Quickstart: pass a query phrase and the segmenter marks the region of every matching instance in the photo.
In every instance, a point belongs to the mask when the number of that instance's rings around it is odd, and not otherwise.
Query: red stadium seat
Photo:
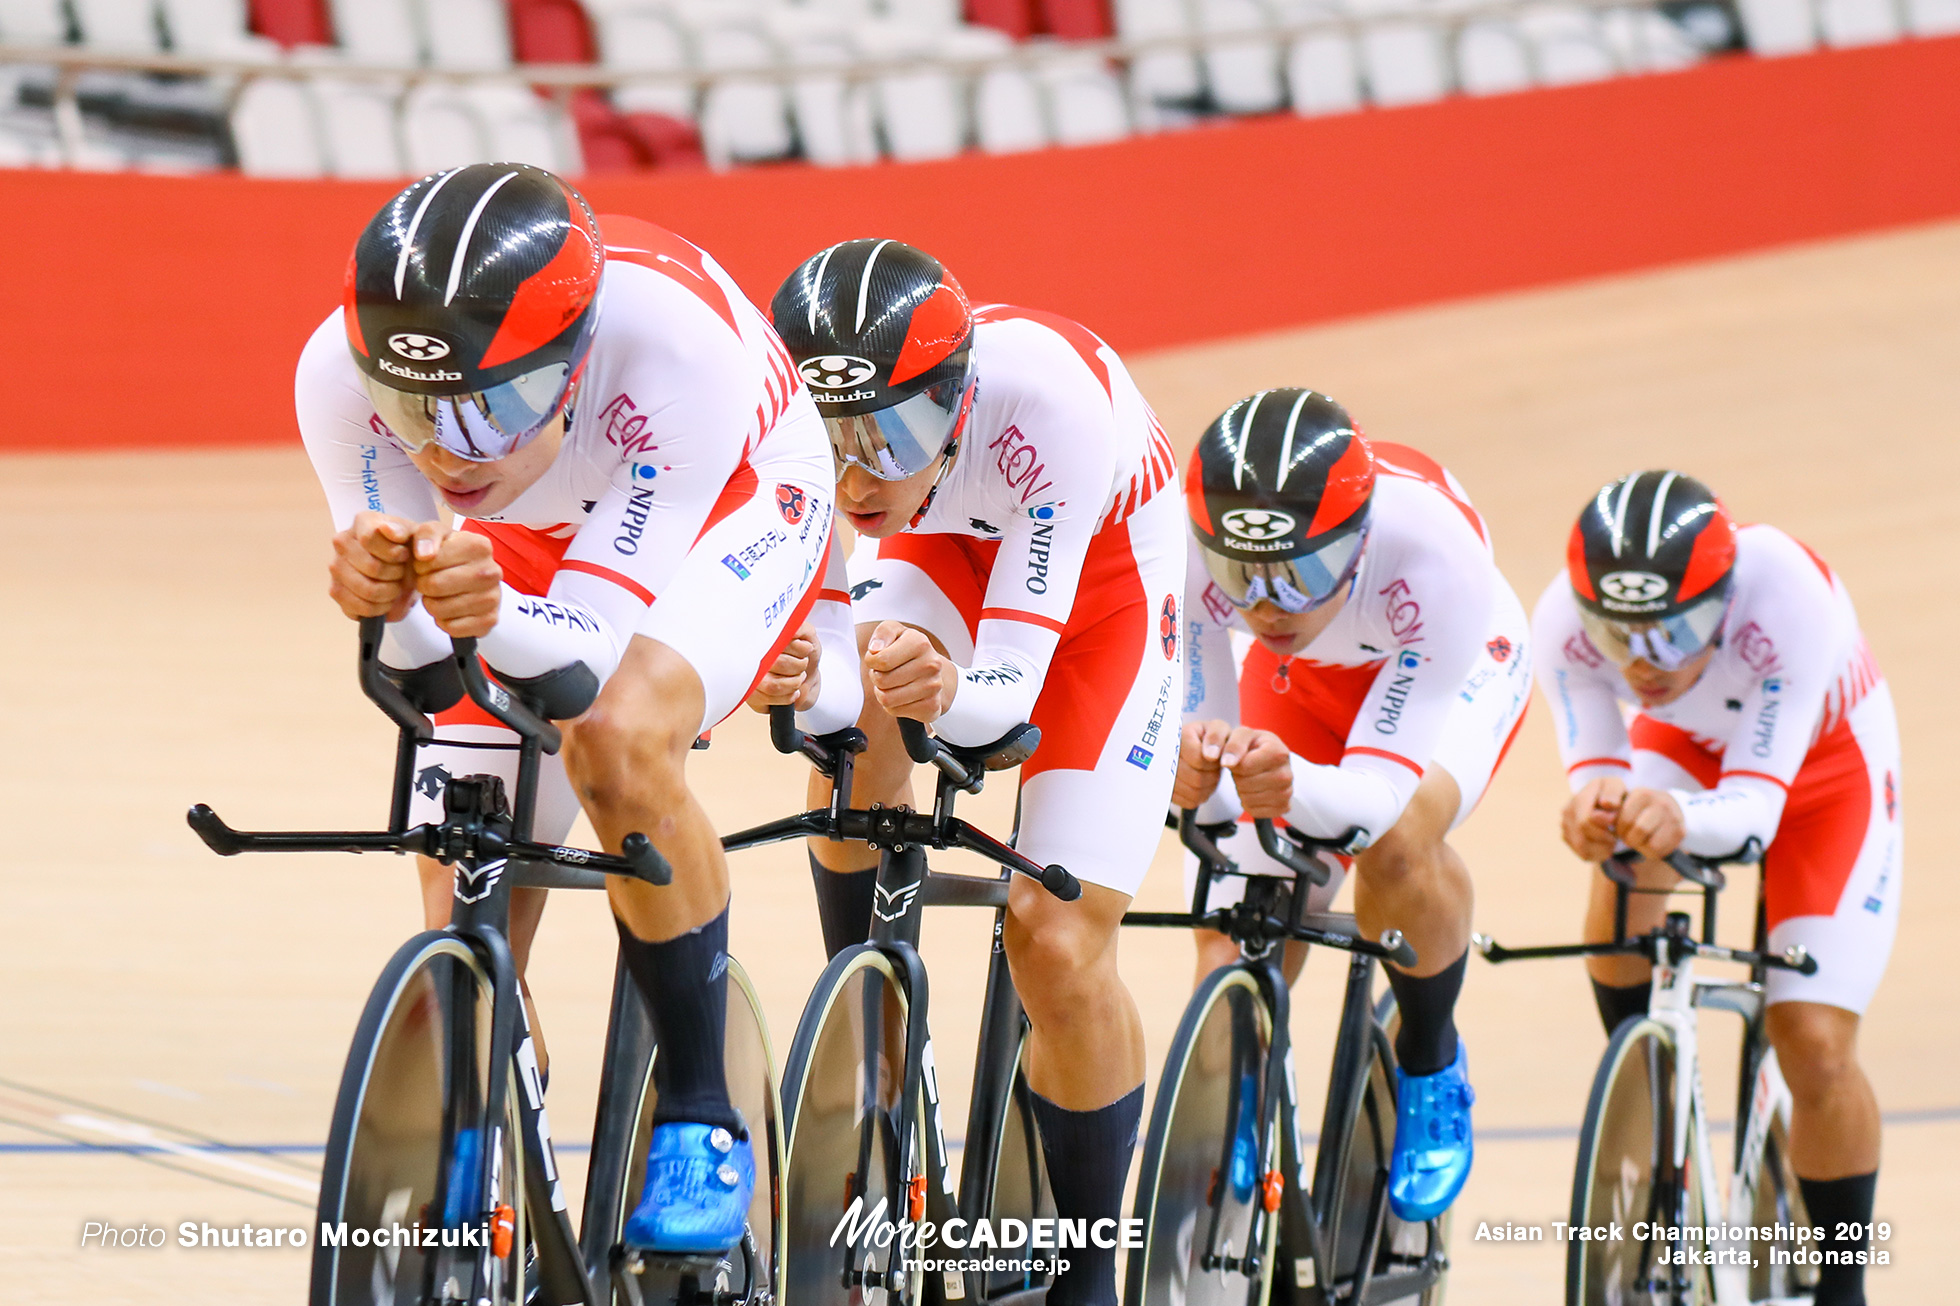
[[[1039,0],[1044,31],[1064,40],[1086,40],[1107,38],[1112,32],[1110,12],[1107,0]]]
[[[288,47],[299,45],[333,45],[335,38],[326,0],[249,0],[251,30]]]
[[[966,7],[966,20],[971,24],[990,27],[1000,30],[1016,40],[1023,40],[1038,31],[1037,22],[1036,0],[968,0]]]
[[[519,62],[584,64],[596,62],[597,50],[590,22],[582,6],[575,0],[510,0],[510,25],[515,55]]]

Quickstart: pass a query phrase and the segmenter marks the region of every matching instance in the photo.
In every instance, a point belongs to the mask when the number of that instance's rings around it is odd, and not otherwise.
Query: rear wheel
[[[1185,1011],[1160,1080],[1139,1174],[1136,1213],[1142,1222],[1143,1245],[1132,1252],[1124,1297],[1128,1306],[1262,1306],[1271,1290],[1278,1220],[1263,1210],[1263,1181],[1277,1157],[1278,1113],[1265,1139],[1255,1142],[1258,1098],[1268,1062],[1272,1026],[1270,1009],[1254,975],[1240,967],[1225,967],[1207,976]]]
[[[1024,1023],[1016,1042],[1011,1084],[992,1134],[993,1146],[991,1196],[986,1213],[998,1230],[1003,1220],[1014,1219],[1026,1224],[1037,1218],[1054,1218],[1055,1210],[1026,1075],[1027,1030]],[[1022,1271],[997,1271],[978,1276],[982,1302],[995,1302],[1013,1294],[1044,1289],[1050,1280],[1046,1272]],[[968,1148],[979,1145],[973,1128],[969,1127]]]
[[[518,1086],[510,1066],[503,1116],[492,1130],[485,1116],[492,1006],[492,984],[466,942],[444,930],[412,938],[389,960],[360,1019],[343,1075],[326,1149],[310,1290],[311,1306],[414,1306],[445,1293],[460,1300],[482,1278],[481,1294],[497,1305],[523,1303],[526,1226],[522,1152],[516,1126]],[[426,1228],[462,1231],[500,1225],[509,1231],[493,1241],[501,1256],[476,1246],[424,1247],[407,1245],[417,1223]]]
[[[1391,992],[1378,1002],[1370,1035],[1370,1059],[1342,1149],[1328,1232],[1336,1283],[1345,1291],[1355,1282],[1372,1233],[1376,1250],[1370,1266],[1369,1301],[1439,1306],[1444,1298],[1450,1213],[1424,1223],[1404,1223],[1387,1204],[1386,1186],[1396,1123],[1396,1080],[1394,1072],[1393,1035],[1398,1019]],[[1401,1296],[1388,1296],[1397,1280],[1412,1281],[1412,1290]],[[1382,1224],[1378,1235],[1372,1229],[1376,1220]]]
[[[1811,1224],[1790,1159],[1787,1111],[1779,1107],[1771,1123],[1752,1175],[1743,1176],[1754,1196],[1749,1223],[1752,1228],[1790,1228]],[[1789,1237],[1781,1237],[1753,1246],[1755,1264],[1749,1275],[1749,1299],[1754,1302],[1805,1297],[1815,1291],[1817,1268],[1792,1262],[1792,1253],[1812,1247]],[[1772,1062],[1769,1074],[1780,1077]]]
[[[783,1134],[781,1105],[773,1070],[773,1059],[759,1000],[744,970],[732,957],[728,961],[724,1061],[730,1097],[747,1125],[756,1165],[756,1184],[744,1242],[725,1256],[713,1283],[717,1295],[752,1306],[764,1306],[781,1295]],[[619,1243],[626,1221],[642,1195],[657,1102],[653,1065],[658,1048],[643,1066],[639,1116],[626,1154],[610,1242]],[[678,1275],[646,1266],[641,1275],[641,1295],[648,1302],[673,1301],[679,1289]],[[624,1306],[628,1298],[615,1284],[614,1301]]]
[[[1705,1269],[1662,1263],[1684,1249],[1678,1242],[1633,1239],[1633,1225],[1644,1221],[1668,1227],[1703,1223],[1698,1180],[1690,1166],[1677,1169],[1670,1154],[1676,1125],[1674,1099],[1678,1060],[1672,1032],[1660,1022],[1640,1017],[1626,1021],[1614,1032],[1595,1078],[1579,1143],[1570,1220],[1573,1228],[1609,1231],[1616,1225],[1620,1238],[1575,1239],[1568,1245],[1567,1306],[1686,1306],[1710,1296]]]
[[[922,1301],[923,1273],[896,1268],[894,1239],[872,1236],[889,1219],[894,1225],[914,1217],[913,1191],[923,1200],[925,1164],[923,1089],[914,1107],[911,1133],[902,1150],[896,1130],[905,1071],[905,1036],[910,1003],[891,961],[875,947],[863,945],[840,954],[826,969],[801,1018],[785,1069],[783,1099],[788,1128],[785,1170],[783,1269],[787,1298],[800,1306],[910,1306]]]

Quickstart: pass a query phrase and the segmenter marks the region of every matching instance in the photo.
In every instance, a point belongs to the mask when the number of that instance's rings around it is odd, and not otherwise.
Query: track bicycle
[[[1569,1225],[1575,1230],[1606,1231],[1605,1238],[1575,1237],[1568,1242],[1566,1296],[1568,1306],[1735,1306],[1810,1300],[1816,1272],[1789,1255],[1802,1247],[1791,1229],[1809,1224],[1788,1150],[1790,1095],[1763,1027],[1763,980],[1771,968],[1814,974],[1819,963],[1799,944],[1779,954],[1768,952],[1765,908],[1759,883],[1752,948],[1735,950],[1715,944],[1717,897],[1726,885],[1723,865],[1756,862],[1761,854],[1755,842],[1727,857],[1703,858],[1677,853],[1663,860],[1702,896],[1701,938],[1694,937],[1691,914],[1675,910],[1647,934],[1627,936],[1629,897],[1679,891],[1639,887],[1634,867],[1639,854],[1624,850],[1600,865],[1615,887],[1615,928],[1612,942],[1511,949],[1479,933],[1472,942],[1492,962],[1548,957],[1639,955],[1653,963],[1649,1012],[1626,1018],[1612,1034],[1592,1083],[1575,1168]],[[1719,1186],[1701,1082],[1697,1012],[1704,1008],[1731,1011],[1743,1019],[1735,1148],[1725,1167],[1726,1203]],[[1697,957],[1749,966],[1748,980],[1705,978],[1694,974]],[[1709,1226],[1773,1231],[1771,1237],[1707,1240]],[[1660,1233],[1636,1237],[1641,1223]]]
[[[990,1220],[993,1228],[1055,1214],[1023,1068],[1027,1022],[1008,975],[1002,939],[1010,876],[1026,874],[1063,902],[1080,898],[1081,885],[1062,866],[1041,866],[952,814],[958,794],[980,792],[987,773],[1018,766],[1039,746],[1039,729],[1024,723],[991,745],[969,749],[950,746],[910,719],[898,722],[909,756],[938,771],[931,813],[901,807],[850,808],[853,758],[866,741],[855,727],[819,737],[798,731],[789,708],[772,709],[772,737],[781,751],[800,753],[833,782],[829,806],[728,836],[730,849],[797,837],[859,840],[881,850],[870,935],[828,962],[805,1007],[785,1064],[782,1086],[787,1131],[785,1293],[797,1306],[914,1306],[952,1302],[1037,1305],[1048,1280],[1043,1254],[1029,1249],[967,1252],[921,1248],[870,1233],[882,1224]],[[928,1016],[928,976],[917,949],[924,908],[943,905],[991,908],[996,915],[957,1197],[948,1159]],[[997,879],[929,870],[925,850],[971,850],[1002,867]],[[924,1272],[923,1260],[1010,1261],[1007,1269]]]
[[[1320,853],[1345,852],[1355,835],[1315,840],[1262,819],[1253,823],[1261,846],[1289,875],[1248,874],[1217,845],[1237,824],[1202,825],[1188,809],[1176,821],[1181,840],[1199,858],[1198,876],[1189,913],[1132,912],[1125,925],[1215,929],[1237,942],[1242,957],[1206,976],[1186,1006],[1159,1081],[1144,1147],[1135,1207],[1144,1242],[1130,1253],[1125,1306],[1332,1306],[1336,1303],[1440,1303],[1447,1271],[1448,1215],[1415,1225],[1399,1221],[1388,1205],[1388,1177],[1396,1114],[1393,1046],[1386,1027],[1394,1013],[1392,994],[1373,1001],[1376,960],[1414,966],[1417,956],[1397,930],[1366,940],[1351,914],[1307,912],[1310,891],[1331,875]],[[1310,1188],[1289,1030],[1290,990],[1281,963],[1289,939],[1351,954]],[[1243,877],[1244,897],[1232,906],[1209,907],[1210,888],[1220,877]]]
[[[627,1252],[619,1243],[625,1217],[639,1201],[655,1106],[653,1028],[624,964],[617,965],[580,1233],[574,1231],[544,1104],[543,1084],[508,942],[510,892],[517,887],[604,889],[607,873],[667,885],[672,869],[642,833],[626,835],[620,856],[534,842],[531,833],[542,755],[558,749],[561,732],[524,699],[486,676],[470,639],[457,639],[451,666],[468,698],[518,735],[519,767],[512,796],[496,775],[450,777],[440,823],[407,826],[418,747],[435,737],[423,701],[390,677],[379,660],[383,620],[361,621],[358,677],[363,691],[399,728],[389,828],[374,832],[241,832],[202,803],[189,810],[188,822],[213,852],[322,851],[421,853],[454,865],[451,924],[411,937],[386,964],[360,1017],[341,1081],[325,1153],[309,1299],[313,1306],[599,1306],[770,1306],[779,1295],[781,1127],[768,1042],[757,996],[738,964],[730,958],[726,1051],[730,1096],[749,1124],[759,1178],[745,1236],[725,1257],[673,1257]]]

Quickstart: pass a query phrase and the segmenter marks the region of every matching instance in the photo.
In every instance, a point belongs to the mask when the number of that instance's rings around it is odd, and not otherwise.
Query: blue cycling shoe
[[[743,1233],[755,1184],[755,1164],[750,1141],[721,1126],[671,1121],[654,1127],[642,1199],[625,1224],[623,1242],[632,1249],[684,1255],[718,1255],[737,1245]]]
[[[1396,1129],[1389,1173],[1389,1202],[1396,1216],[1409,1223],[1431,1220],[1449,1208],[1460,1192],[1471,1169],[1474,1152],[1470,1108],[1476,1097],[1467,1077],[1467,1058],[1461,1040],[1453,1064],[1430,1075],[1413,1076],[1397,1068],[1398,1098]]]
[[[1258,1184],[1258,1150],[1256,1133],[1258,1124],[1257,1079],[1255,1073],[1247,1072],[1241,1076],[1236,1127],[1231,1153],[1230,1178],[1234,1194],[1240,1202],[1249,1202]]]

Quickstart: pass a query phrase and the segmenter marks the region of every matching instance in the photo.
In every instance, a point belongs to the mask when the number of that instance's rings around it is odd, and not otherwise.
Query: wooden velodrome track
[[[323,597],[325,514],[305,460],[289,443],[271,452],[16,458],[0,462],[0,685],[5,685],[0,821],[0,1298],[10,1302],[300,1302],[306,1257],[287,1251],[190,1251],[173,1244],[178,1222],[307,1224],[330,1105],[352,1024],[379,963],[418,924],[413,878],[405,862],[325,856],[217,860],[183,826],[184,807],[204,799],[241,827],[359,826],[384,818],[390,731],[354,689],[352,631]],[[1901,708],[1907,757],[1909,908],[1862,1046],[1889,1119],[1878,1216],[1891,1222],[1893,1266],[1871,1277],[1874,1303],[1945,1299],[1947,1215],[1960,1154],[1960,1053],[1939,922],[1960,918],[1960,889],[1935,816],[1960,772],[1940,741],[1960,727],[1953,682],[1960,463],[1960,225],[1945,225],[1135,358],[1142,388],[1183,445],[1230,399],[1267,384],[1313,384],[1342,398],[1372,433],[1419,446],[1455,469],[1493,526],[1501,563],[1528,605],[1558,566],[1569,521],[1592,487],[1643,464],[1685,466],[1718,487],[1741,518],[1773,520],[1811,543],[1845,576]],[[1453,1303],[1558,1301],[1563,1248],[1473,1241],[1478,1221],[1564,1219],[1575,1131],[1602,1038],[1579,966],[1551,961],[1492,969],[1474,958],[1461,1014],[1479,1094],[1479,1163],[1457,1210]],[[1573,936],[1585,877],[1554,835],[1562,782],[1541,705],[1460,844],[1477,878],[1479,927],[1513,943]],[[597,896],[561,895],[548,912],[531,971],[554,1056],[553,1120],[562,1141],[587,1138],[614,940]],[[779,1054],[822,958],[802,851],[787,845],[736,862],[735,945],[765,995]],[[722,728],[693,775],[725,830],[799,807],[803,775],[746,715]],[[987,922],[975,913],[940,912],[927,927],[942,1072],[956,1118],[963,1110]],[[1126,936],[1123,961],[1160,1061],[1190,981],[1191,944],[1176,935]],[[1307,1099],[1319,1092],[1338,968],[1321,958],[1302,981],[1298,1034]],[[168,1227],[173,1245],[154,1251],[81,1249],[84,1221]],[[1169,907],[1181,883],[1167,842],[1142,897]],[[1004,828],[1009,786],[999,782],[971,814]],[[1726,1118],[1732,1069],[1716,1066],[1710,1109]],[[1717,1054],[1733,1045],[1733,1023],[1710,1016]],[[116,403],[140,424],[140,395],[73,399]]]

